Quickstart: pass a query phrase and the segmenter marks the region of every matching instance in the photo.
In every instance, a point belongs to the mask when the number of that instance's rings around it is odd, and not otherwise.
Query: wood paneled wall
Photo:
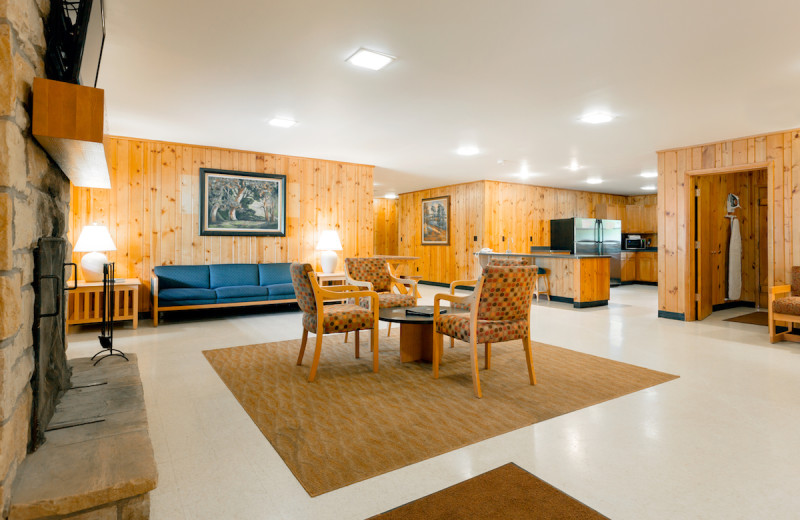
[[[794,216],[800,221],[800,131],[792,130],[658,152],[659,282],[659,309],[662,315],[690,320],[695,319],[692,233],[693,175],[728,173],[734,171],[766,170],[768,187],[769,225],[767,231],[769,285],[789,283],[791,266],[800,261],[800,226],[793,226]]]
[[[485,246],[500,251],[528,252],[531,246],[546,246],[550,245],[549,220],[577,216],[594,217],[596,204],[610,204],[624,206],[628,203],[628,197],[623,196],[544,187],[494,181],[478,181],[471,183],[447,186],[400,195],[398,208],[399,254],[421,257],[414,267],[415,274],[422,276],[424,280],[445,283],[460,279],[473,279],[480,274],[479,264],[473,254]],[[451,195],[450,246],[422,246],[420,234],[421,226],[421,199],[444,195]]]
[[[381,199],[374,199],[374,253],[377,255],[398,255],[398,236],[397,199]]]
[[[253,263],[305,261],[318,265],[318,254],[315,250],[319,232],[326,229],[337,229],[343,245],[342,256],[369,256],[373,254],[373,166],[253,152],[119,137],[108,138],[107,146],[112,188],[108,190],[72,187],[70,240],[74,244],[83,226],[95,222],[108,225],[118,251],[106,254],[116,265],[117,277],[137,277],[145,284],[140,291],[140,310],[149,310],[149,280],[152,267],[160,265],[183,264]],[[199,171],[203,167],[287,175],[286,237],[228,237],[199,235]],[[72,260],[79,263],[81,254],[75,253]]]

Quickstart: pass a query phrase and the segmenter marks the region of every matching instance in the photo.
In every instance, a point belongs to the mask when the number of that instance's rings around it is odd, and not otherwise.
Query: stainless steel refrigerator
[[[588,255],[607,255],[611,257],[610,264],[610,270],[611,286],[621,285],[621,267],[620,258],[622,234],[620,220],[580,218],[550,220],[551,244],[551,250],[569,250],[571,254]]]

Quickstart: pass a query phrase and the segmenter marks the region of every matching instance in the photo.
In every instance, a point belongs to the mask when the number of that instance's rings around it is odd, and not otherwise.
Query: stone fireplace
[[[11,486],[28,451],[33,405],[32,377],[35,369],[34,324],[35,292],[34,253],[39,237],[66,238],[70,189],[69,181],[31,136],[31,89],[34,76],[45,76],[43,57],[46,48],[44,22],[49,12],[49,0],[0,0],[0,310],[0,449],[0,517],[6,516],[10,499]],[[47,377],[62,381],[68,374],[55,375],[51,370]],[[67,366],[57,367],[57,363],[50,367],[59,370]]]

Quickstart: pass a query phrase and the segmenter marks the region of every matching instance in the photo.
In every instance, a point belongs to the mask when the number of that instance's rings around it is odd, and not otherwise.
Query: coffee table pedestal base
[[[433,323],[423,324],[400,323],[400,354],[401,362],[408,362],[419,361],[432,362],[433,334]]]

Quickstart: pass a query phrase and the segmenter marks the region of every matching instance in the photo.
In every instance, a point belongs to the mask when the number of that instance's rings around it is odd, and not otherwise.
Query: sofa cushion
[[[233,286],[219,287],[214,290],[218,299],[237,298],[259,298],[263,300],[267,297],[267,288],[256,285],[241,285],[239,286]]]
[[[290,263],[269,263],[265,264],[258,264],[259,280],[259,285],[264,286],[268,286],[278,284],[287,284],[291,285],[292,280],[290,270]]]
[[[266,288],[268,292],[269,299],[294,299],[295,295],[294,288],[292,283],[273,284]]]
[[[159,277],[159,291],[166,289],[193,288],[200,288],[209,289],[209,266],[203,265],[182,265],[178,266],[156,266],[154,269],[155,274]]]
[[[213,265],[209,266],[210,276],[210,288],[215,289],[221,287],[225,287],[243,285],[259,286],[258,273],[258,267],[254,264],[221,264],[219,265]]]
[[[788,297],[780,298],[773,301],[773,312],[781,314],[787,314],[795,316],[800,316],[800,297],[794,296],[790,296]]]
[[[218,297],[214,290],[198,288],[174,288],[170,289],[159,290],[159,306],[163,300],[163,302],[196,300],[211,300],[211,304]]]
[[[266,301],[268,299],[264,296],[256,296],[252,297],[239,297],[225,298],[217,299],[216,303],[220,304],[229,303],[252,302],[255,304]]]

